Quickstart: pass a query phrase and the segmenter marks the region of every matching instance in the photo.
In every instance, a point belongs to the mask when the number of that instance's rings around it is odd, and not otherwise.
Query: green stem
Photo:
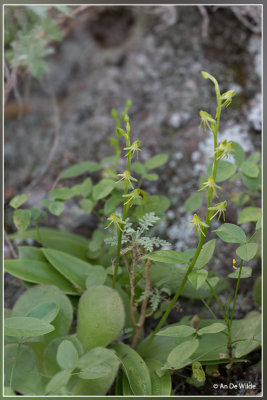
[[[199,298],[202,302],[204,306],[204,308],[201,314],[204,313],[205,313],[205,309],[207,309],[216,321],[218,319],[214,312],[212,310],[209,305],[205,300],[199,293],[192,284],[192,287],[195,292],[199,297]],[[200,319],[202,318],[200,315]]]
[[[204,235],[200,233],[199,241],[198,246],[193,259],[187,270],[182,282],[179,287],[169,306],[162,317],[157,326],[147,341],[144,347],[142,352],[144,353],[153,341],[154,337],[159,330],[165,322],[178,299],[188,279],[189,274],[191,273],[193,269],[204,244],[206,233],[209,228],[204,228]],[[217,142],[217,138],[219,127],[221,112],[221,107],[220,92],[217,80],[208,74],[209,79],[211,79],[215,86],[216,97],[217,101],[216,116],[216,124],[213,129],[214,141],[214,152],[218,146]],[[210,212],[209,208],[211,205],[213,197],[213,192],[212,188],[209,188],[208,193],[208,202],[206,216],[206,224],[210,226]],[[216,157],[214,157],[212,172],[212,176],[215,182],[216,181],[217,163]]]
[[[239,286],[241,274],[242,272],[243,260],[241,260],[241,264],[240,265],[238,277],[236,287],[234,299],[231,315],[230,322],[230,327],[232,326],[232,322],[235,308],[236,302]]]
[[[206,282],[214,296],[219,306],[222,313],[224,319],[228,326],[228,319],[223,309],[223,307],[214,289],[208,281],[207,279]]]

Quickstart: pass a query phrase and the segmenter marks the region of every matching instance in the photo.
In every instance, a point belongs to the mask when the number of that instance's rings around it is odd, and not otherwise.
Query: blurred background
[[[237,93],[230,107],[223,112],[220,128],[219,141],[226,138],[240,143],[248,155],[261,148],[261,6],[95,6],[55,7],[27,6],[5,7],[5,199],[6,206],[14,195],[25,192],[30,194],[29,204],[36,206],[42,198],[46,197],[62,169],[84,160],[99,161],[113,152],[108,139],[115,133],[115,124],[110,114],[113,107],[122,112],[127,100],[131,99],[133,103],[129,113],[133,138],[141,141],[141,161],[162,152],[169,154],[169,163],[158,171],[160,178],[158,182],[145,182],[145,189],[151,194],[164,194],[170,199],[171,205],[166,218],[160,225],[160,235],[172,243],[172,248],[181,251],[193,246],[196,240],[191,230],[185,234],[192,216],[185,211],[184,202],[198,187],[199,177],[204,174],[212,153],[213,139],[210,133],[199,128],[199,113],[201,109],[213,114],[215,110],[215,92],[211,82],[203,80],[200,71],[205,70],[217,78],[222,92],[235,88]],[[84,216],[71,204],[59,219],[51,217],[46,224],[90,236],[97,223],[93,216]],[[215,250],[214,272],[224,270],[228,273],[232,270],[232,256],[229,247]],[[251,296],[244,285],[239,297],[236,318],[242,317],[251,309]],[[7,304],[13,303],[22,289],[22,282],[7,276]],[[5,209],[5,229],[9,233],[14,231],[10,206]],[[238,208],[233,205],[227,214],[227,222],[236,223]],[[233,186],[242,184],[238,181],[233,184],[223,183],[224,194],[230,194]],[[255,277],[260,273],[260,262],[257,258],[254,271]],[[6,256],[10,257],[10,248],[5,245]]]

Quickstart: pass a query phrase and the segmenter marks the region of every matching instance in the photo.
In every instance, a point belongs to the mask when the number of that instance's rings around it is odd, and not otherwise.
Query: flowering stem
[[[203,233],[199,232],[199,242],[194,256],[180,285],[169,306],[162,317],[157,326],[145,344],[142,350],[143,354],[145,352],[152,342],[156,334],[160,329],[165,322],[178,299],[188,279],[189,274],[191,273],[193,269],[201,251],[204,243],[206,234],[208,227],[205,227]],[[208,78],[212,80],[214,84],[215,88],[217,102],[216,115],[216,123],[212,131],[214,136],[214,152],[217,147],[217,138],[221,113],[221,97],[219,87],[216,79],[208,74]],[[208,191],[208,201],[205,224],[210,225],[211,217],[211,213],[209,209],[211,205],[213,197],[213,189],[210,187]],[[214,157],[213,165],[212,170],[212,176],[215,182],[216,181],[217,163],[216,157]]]
[[[121,246],[123,230],[123,226],[122,229],[118,231],[118,240],[117,244],[116,261],[114,269],[113,279],[112,284],[112,288],[115,288],[117,277],[117,273],[119,265],[120,257]],[[123,214],[122,219],[123,223],[126,219],[128,210],[128,206],[124,201],[123,208]],[[127,171],[130,172],[131,160],[131,154],[127,154]],[[124,195],[128,195],[128,185],[129,185],[127,181],[124,181]],[[126,141],[127,147],[131,146],[130,145],[130,141],[129,136],[128,134]]]

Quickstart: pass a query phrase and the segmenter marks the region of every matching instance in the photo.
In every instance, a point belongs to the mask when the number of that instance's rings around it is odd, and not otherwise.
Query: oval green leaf
[[[195,264],[194,269],[200,269],[206,265],[211,259],[213,255],[215,248],[216,243],[216,239],[212,239],[205,244],[203,246]]]
[[[45,302],[38,305],[31,310],[27,315],[27,317],[37,318],[42,320],[47,323],[49,323],[55,319],[59,311],[59,307],[57,303],[53,302]]]
[[[159,154],[149,159],[145,162],[145,168],[149,169],[154,169],[159,167],[165,164],[168,160],[168,155],[163,153],[161,154]]]
[[[165,263],[186,263],[189,261],[189,257],[183,253],[178,251],[168,250],[159,250],[146,255],[140,258],[145,259],[149,259],[153,261]]]
[[[48,284],[55,285],[66,293],[69,294],[77,294],[77,292],[68,280],[64,278],[64,276],[59,273],[48,263],[35,260],[17,259],[11,260],[5,260],[5,270],[14,276],[28,282],[43,284]]]
[[[134,395],[139,395],[143,396],[147,395],[151,395],[152,388],[151,385],[151,380],[149,370],[145,362],[142,358],[136,351],[125,344],[116,344],[111,346],[115,350],[117,355],[121,361],[122,367],[125,374],[127,376],[130,387]]]
[[[226,325],[223,323],[213,323],[210,325],[205,327],[198,330],[197,333],[200,336],[204,334],[214,334],[225,330],[226,329]]]
[[[79,377],[83,379],[96,379],[101,378],[107,375],[110,375],[111,371],[117,370],[120,362],[116,355],[114,350],[108,349],[101,347],[96,347],[81,357],[76,364],[76,368],[80,369]]]
[[[53,331],[55,327],[41,320],[36,318],[26,317],[10,317],[5,320],[4,327],[5,335],[10,336],[17,336],[26,338],[27,337],[41,336]]]
[[[28,200],[29,196],[28,194],[20,194],[22,195],[18,195],[13,198],[12,199],[9,204],[12,207],[16,209],[18,208]]]
[[[243,266],[241,272],[240,278],[242,279],[251,277],[252,273],[252,268],[250,267]],[[233,272],[229,274],[228,273],[228,277],[234,279],[238,279],[239,277],[239,273],[240,267]]]
[[[159,361],[154,359],[146,359],[145,361],[150,373],[151,382],[152,390],[152,395],[155,396],[169,396],[171,395],[172,385],[171,377],[168,371],[167,371],[161,376],[157,375],[157,371],[160,370],[163,364]]]
[[[104,198],[110,194],[114,187],[115,183],[113,180],[109,179],[103,179],[97,184],[93,187],[93,199],[95,200],[99,200],[103,198]]]
[[[78,163],[66,169],[60,174],[59,179],[64,179],[73,178],[81,175],[85,173],[86,172],[94,172],[99,170],[102,169],[102,165],[95,162],[89,161],[87,161],[85,162]]]
[[[105,346],[115,339],[116,339],[124,325],[125,315],[123,303],[117,291],[109,287],[100,285],[98,286],[94,286],[86,290],[80,299],[78,309],[77,336],[87,351],[92,348],[98,346]]]
[[[22,232],[26,230],[28,227],[31,221],[31,211],[29,210],[19,209],[14,210],[13,219],[15,225],[18,230]]]
[[[88,214],[90,214],[92,211],[94,207],[94,202],[90,199],[83,199],[81,202],[81,208]]]
[[[75,366],[78,360],[78,353],[75,347],[71,341],[67,340],[63,340],[58,347],[57,351],[57,355],[56,358],[59,365],[62,369],[73,369]]]
[[[36,306],[45,302],[55,302],[59,307],[59,311],[56,317],[53,321],[54,331],[44,336],[44,340],[51,341],[52,338],[59,336],[63,336],[67,334],[70,328],[72,322],[73,314],[72,306],[70,301],[68,297],[59,289],[55,286],[45,285],[36,285],[29,289],[21,295],[15,304],[13,308],[13,316],[25,316],[33,310]]]
[[[203,202],[203,194],[199,192],[195,192],[197,193],[194,193],[186,200],[184,204],[185,210],[189,213],[191,213],[199,209],[201,206]]]
[[[245,243],[247,239],[246,238],[245,232],[238,226],[230,223],[226,223],[224,224],[223,224],[217,229],[212,232],[214,232],[224,241],[228,243]]]
[[[196,271],[192,271],[188,276],[188,278],[194,288],[198,290],[199,288],[203,286],[208,276],[208,271],[204,269]]]
[[[64,210],[64,203],[61,201],[55,201],[51,203],[50,203],[48,207],[50,213],[56,216],[62,215],[61,214]]]
[[[53,395],[58,394],[58,391],[67,384],[71,376],[72,371],[70,370],[65,369],[65,370],[59,372],[51,378],[46,387],[46,394],[50,394]]]
[[[186,325],[178,325],[176,326],[171,326],[161,330],[156,334],[159,336],[165,336],[179,338],[184,338],[190,336],[196,332],[196,331],[193,327]]]
[[[68,254],[67,253],[52,249],[42,249],[43,253],[47,259],[55,269],[67,279],[80,289],[85,290],[86,288],[85,283],[86,277],[90,272],[94,270],[94,266],[78,258]]]
[[[261,211],[259,208],[250,206],[252,207],[246,207],[239,213],[238,218],[238,224],[241,224],[249,222],[254,222],[258,221],[261,216]]]
[[[233,150],[234,148],[233,156],[235,160],[237,165],[240,166],[244,160],[245,158],[245,154],[243,148],[236,142],[232,142],[233,144]]]
[[[195,352],[199,345],[199,341],[197,339],[193,338],[182,343],[175,347],[169,354],[167,358],[167,362],[169,366],[173,369],[179,369],[183,367],[184,365],[188,363],[189,359],[190,356]]]

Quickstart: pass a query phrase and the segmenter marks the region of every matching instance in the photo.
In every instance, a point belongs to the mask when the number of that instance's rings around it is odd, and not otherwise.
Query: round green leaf
[[[123,303],[117,291],[109,287],[100,285],[98,286],[94,286],[86,290],[80,299],[78,309],[77,336],[83,345],[85,350],[88,350],[96,346],[105,346],[117,337],[124,325],[125,315]]]
[[[247,243],[241,246],[236,249],[236,254],[242,259],[246,261],[251,261],[249,260],[253,259],[256,254],[258,246],[256,243]]]
[[[57,356],[56,356],[59,366],[63,369],[73,369],[78,360],[78,353],[75,347],[71,341],[67,340],[63,340],[58,347],[57,352]]]
[[[226,224],[223,224],[217,229],[212,232],[214,232],[224,241],[228,243],[245,243],[246,241],[246,236],[244,231],[238,226],[233,224],[228,223],[224,223]]]
[[[251,178],[255,178],[257,177],[259,173],[259,169],[257,165],[253,163],[248,161],[245,161],[240,165],[242,173]]]
[[[27,337],[41,336],[46,334],[56,329],[51,325],[41,320],[36,318],[26,317],[11,317],[6,319],[4,325],[5,335],[10,336],[17,336],[26,338]]]

